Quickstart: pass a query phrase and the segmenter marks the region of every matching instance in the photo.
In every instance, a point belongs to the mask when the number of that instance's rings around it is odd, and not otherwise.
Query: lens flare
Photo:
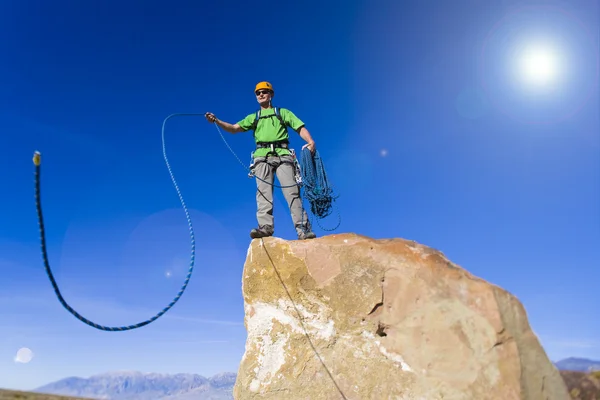
[[[555,82],[559,76],[559,63],[556,51],[549,46],[539,45],[530,45],[524,49],[519,58],[519,71],[525,83],[532,84],[536,86],[546,86]]]
[[[33,353],[29,348],[23,347],[25,348],[21,348],[18,350],[14,360],[17,363],[21,363],[26,364],[30,362],[33,358]]]
[[[483,42],[480,58],[480,84],[492,108],[518,122],[532,124],[551,124],[573,117],[587,105],[591,97],[597,90],[600,60],[596,40],[588,27],[574,15],[559,6],[519,6],[507,11],[490,29]]]

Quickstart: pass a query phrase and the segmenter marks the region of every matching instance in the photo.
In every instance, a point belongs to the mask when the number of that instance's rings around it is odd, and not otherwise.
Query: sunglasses
[[[270,91],[268,90],[260,90],[254,93],[257,95],[255,96],[259,96],[263,94],[270,94]]]

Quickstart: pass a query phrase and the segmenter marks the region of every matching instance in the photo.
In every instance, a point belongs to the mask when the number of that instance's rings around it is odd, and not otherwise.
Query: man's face
[[[272,97],[272,94],[270,90],[264,89],[260,89],[255,92],[257,99],[258,103],[262,104],[261,105],[269,103]]]

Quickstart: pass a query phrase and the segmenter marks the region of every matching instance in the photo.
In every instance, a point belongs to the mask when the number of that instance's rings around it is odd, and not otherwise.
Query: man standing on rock
[[[274,177],[276,173],[289,208],[299,240],[316,238],[316,236],[311,230],[307,215],[302,206],[299,187],[296,183],[294,159],[289,149],[289,138],[287,126],[295,130],[307,143],[301,149],[308,148],[314,154],[316,145],[304,123],[289,110],[282,108],[273,108],[272,103],[274,92],[272,85],[268,82],[259,82],[255,88],[255,94],[260,107],[260,111],[248,115],[237,123],[231,124],[220,120],[212,113],[208,112],[204,115],[208,121],[216,124],[228,132],[234,134],[253,130],[257,147],[253,154],[253,172],[257,179],[257,190],[256,194],[258,227],[249,232],[252,239],[270,236],[274,234],[273,201]]]

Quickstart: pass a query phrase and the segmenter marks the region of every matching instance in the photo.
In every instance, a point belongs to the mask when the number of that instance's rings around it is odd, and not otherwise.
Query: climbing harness
[[[293,149],[289,148],[289,141],[285,139],[285,140],[269,142],[256,142],[256,149],[267,148],[271,150],[264,156],[273,155],[277,157],[279,156],[275,149],[280,148],[288,150],[295,160],[295,153]],[[249,169],[250,171],[248,175],[250,178],[255,177],[254,171],[255,163],[254,155],[254,151],[250,153],[250,165]],[[296,165],[293,161],[294,167],[295,169]],[[286,163],[283,160],[282,163]],[[286,187],[291,187],[289,186],[283,186]]]
[[[275,148],[280,148],[288,150],[290,150],[289,145],[289,141],[287,140],[280,140],[282,141],[264,142],[257,142],[256,145],[256,149],[265,148],[270,148],[272,154],[277,155],[276,151],[275,153]]]
[[[184,116],[195,116],[203,114],[173,114],[165,119],[163,123],[162,136],[162,145],[164,159],[174,186],[176,190],[187,219],[191,241],[191,259],[189,269],[186,277],[184,283],[175,297],[164,309],[154,316],[147,320],[133,325],[117,327],[110,327],[97,324],[87,319],[74,310],[64,299],[53,276],[49,263],[46,246],[44,223],[41,204],[40,185],[41,153],[37,151],[34,153],[33,162],[35,166],[35,196],[41,242],[41,249],[46,272],[51,282],[56,295],[63,307],[78,319],[88,325],[99,330],[108,331],[124,331],[131,330],[142,327],[151,323],[158,319],[173,307],[181,297],[188,285],[192,274],[195,262],[195,238],[192,224],[190,216],[182,195],[171,169],[166,153],[166,148],[164,140],[164,126],[167,120],[175,115]]]
[[[287,141],[281,141],[279,142],[258,142],[256,148],[270,148],[271,150],[265,154],[265,160],[259,159],[258,163],[262,162],[266,162],[266,158],[270,155],[277,157],[280,155],[274,150],[277,148],[283,148],[288,150],[289,154],[292,158],[291,162],[284,159],[280,161],[282,164],[287,163],[291,163],[294,170],[295,179],[297,185],[301,185],[302,182],[300,178],[300,166],[297,160],[296,154],[294,149],[290,148]],[[250,172],[248,174],[249,178],[255,177],[254,170],[257,163],[254,156],[254,152],[250,152],[250,164],[249,168]],[[282,186],[282,188],[290,187],[295,185],[289,185],[287,186]]]

